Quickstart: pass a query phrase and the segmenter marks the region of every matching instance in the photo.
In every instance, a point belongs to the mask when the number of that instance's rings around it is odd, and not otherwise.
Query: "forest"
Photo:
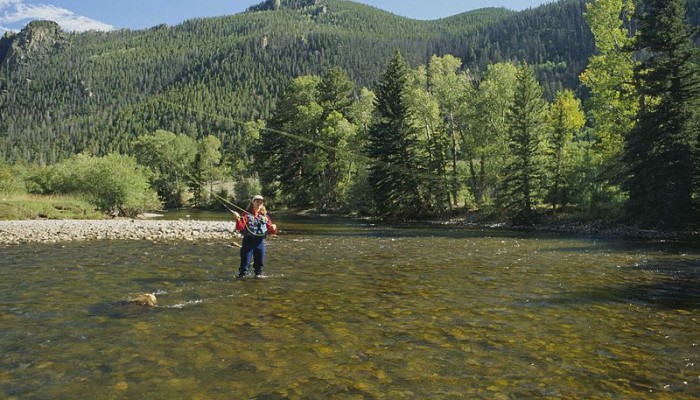
[[[217,206],[222,198],[244,204],[252,193],[262,192],[276,206],[403,219],[442,217],[464,212],[525,225],[553,217],[579,221],[623,222],[649,228],[692,229],[698,226],[700,206],[700,79],[697,31],[700,1],[564,0],[521,12],[487,8],[434,21],[415,21],[352,2],[333,0],[266,1],[238,15],[188,21],[173,27],[163,25],[142,31],[67,33],[50,21],[31,22],[23,31],[0,38],[0,193],[79,194],[103,211],[131,214],[160,207]]]

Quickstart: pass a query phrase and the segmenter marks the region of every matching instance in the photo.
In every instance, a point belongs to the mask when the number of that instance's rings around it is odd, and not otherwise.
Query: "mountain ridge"
[[[191,19],[175,26],[158,25],[147,30],[74,33],[64,33],[65,44],[35,59],[30,58],[16,65],[0,61],[0,108],[7,117],[0,120],[0,160],[53,163],[81,151],[97,154],[129,151],[131,141],[140,135],[162,129],[197,137],[212,134],[220,138],[232,159],[246,155],[244,122],[269,118],[279,95],[295,76],[322,73],[332,66],[342,67],[359,87],[373,87],[396,49],[400,49],[406,60],[413,67],[426,63],[432,55],[451,54],[462,59],[464,67],[478,72],[491,63],[505,61],[525,61],[535,66],[548,97],[563,87],[578,89],[578,77],[594,50],[592,37],[583,20],[584,0],[563,0],[520,12],[509,11],[501,8],[480,9],[433,21],[407,19],[365,4],[336,0],[292,0],[279,2],[280,8],[275,10],[276,0],[259,3],[264,9],[253,8],[230,16]],[[17,35],[6,36],[0,42],[0,49]]]

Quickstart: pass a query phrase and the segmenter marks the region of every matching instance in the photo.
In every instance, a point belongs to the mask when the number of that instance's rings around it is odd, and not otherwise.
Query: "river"
[[[670,241],[630,240],[414,225],[386,226],[350,219],[311,217],[276,217],[283,233],[269,240],[264,279],[234,279],[239,250],[224,241],[177,242],[111,241],[0,246],[0,398],[53,399],[99,398],[198,399],[512,399],[535,398],[568,399],[696,399],[700,391],[700,245]],[[119,300],[144,292],[157,294],[159,308],[123,307]],[[215,214],[200,214],[189,218],[221,218]]]

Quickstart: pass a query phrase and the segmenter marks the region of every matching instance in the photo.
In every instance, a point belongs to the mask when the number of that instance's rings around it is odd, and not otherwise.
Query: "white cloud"
[[[110,25],[84,16],[78,15],[68,10],[48,4],[27,4],[22,0],[0,0],[0,29],[11,30],[2,26],[15,26],[18,24],[24,25],[33,20],[49,20],[54,21],[60,25],[64,30],[73,31],[79,31],[94,30],[105,31],[115,29]]]

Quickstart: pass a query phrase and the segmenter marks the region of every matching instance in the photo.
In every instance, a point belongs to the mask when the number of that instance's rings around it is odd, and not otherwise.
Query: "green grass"
[[[104,215],[97,211],[95,206],[77,197],[69,196],[43,196],[24,194],[0,194],[0,220],[52,219],[99,219],[104,218]]]

